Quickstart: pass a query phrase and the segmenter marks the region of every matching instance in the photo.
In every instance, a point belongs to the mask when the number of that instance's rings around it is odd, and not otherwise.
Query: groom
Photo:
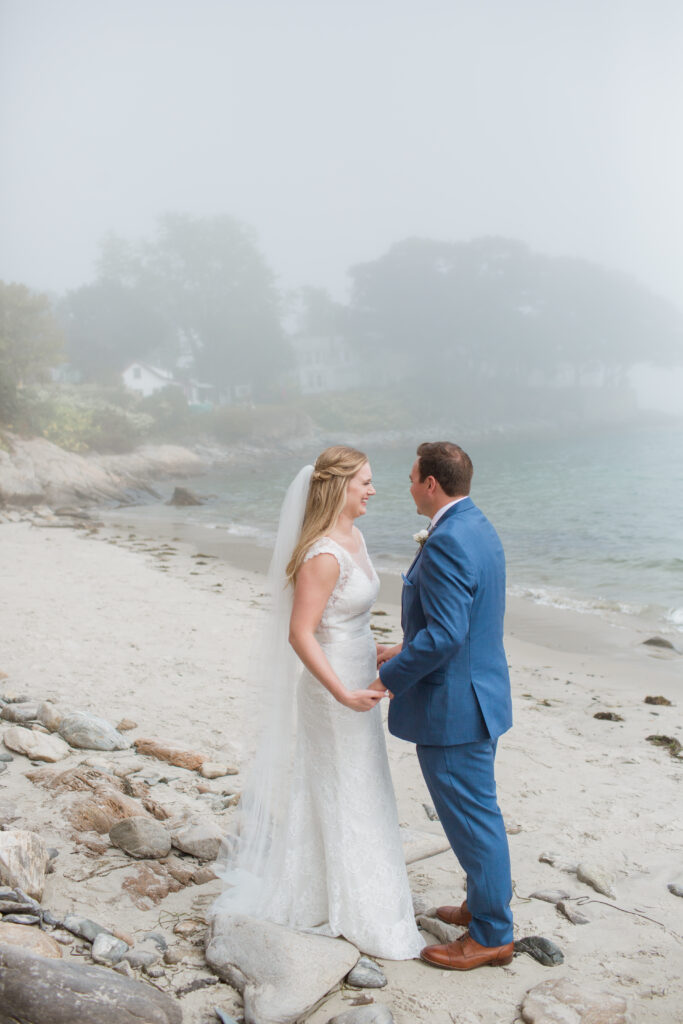
[[[371,687],[392,692],[388,729],[397,737],[416,743],[419,762],[439,817],[454,852],[467,876],[467,900],[460,906],[439,908],[436,916],[448,923],[469,928],[455,943],[425,947],[421,958],[445,969],[466,970],[486,964],[507,965],[513,957],[510,864],[506,832],[496,797],[494,766],[497,738],[512,725],[510,685],[503,639],[505,592],[505,565],[503,549],[494,528],[469,497],[473,466],[468,455],[456,444],[437,442],[420,444],[411,473],[411,493],[419,514],[432,518],[428,536],[405,577],[402,598],[403,644],[380,653],[379,677]]]

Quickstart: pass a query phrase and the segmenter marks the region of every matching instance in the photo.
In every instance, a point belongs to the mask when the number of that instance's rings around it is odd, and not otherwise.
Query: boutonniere
[[[424,529],[413,535],[414,541],[422,548],[426,541],[429,536],[429,531],[426,529]]]

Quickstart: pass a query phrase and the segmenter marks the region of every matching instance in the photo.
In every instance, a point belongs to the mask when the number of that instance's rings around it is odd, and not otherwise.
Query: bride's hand
[[[402,643],[392,646],[377,644],[377,668],[401,652],[402,648]]]
[[[364,690],[348,691],[341,697],[341,703],[350,709],[355,711],[362,712],[370,710],[376,706],[378,702],[388,695],[388,691],[370,690]]]

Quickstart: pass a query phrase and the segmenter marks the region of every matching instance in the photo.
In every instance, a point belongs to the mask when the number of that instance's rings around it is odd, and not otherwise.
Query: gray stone
[[[136,858],[162,858],[167,856],[171,849],[171,838],[169,832],[155,819],[143,816],[125,818],[116,823],[109,832],[109,837],[113,844],[129,855]]]
[[[217,857],[224,833],[220,826],[212,821],[203,821],[203,822],[188,824],[172,832],[172,842],[174,847],[203,861],[214,861]]]
[[[234,1018],[218,1007],[214,1007],[214,1011],[217,1017],[221,1024],[237,1024]]]
[[[403,826],[400,829],[405,863],[410,864],[446,851],[450,849],[450,844],[443,833],[438,834],[411,829]]]
[[[35,832],[17,830],[0,831],[0,883],[24,890],[28,895],[40,900],[45,882],[46,867],[49,859],[47,848],[44,842]]]
[[[556,904],[561,900],[569,899],[571,895],[570,893],[560,889],[554,890],[537,890],[532,893],[529,898],[537,899],[554,904]]]
[[[20,724],[35,721],[37,716],[38,704],[33,702],[28,703],[7,704],[0,712],[0,718],[13,723]]]
[[[14,759],[8,751],[4,751],[0,750],[0,762],[9,763],[13,761]]]
[[[346,983],[351,986],[357,988],[382,988],[386,986],[387,980],[382,970],[376,962],[362,955],[358,962],[346,977]]]
[[[122,734],[117,731],[113,725],[106,720],[88,712],[76,711],[67,715],[62,719],[59,729],[59,733],[70,746],[81,749],[112,750],[127,749],[131,745],[129,740]]]
[[[581,911],[570,903],[560,900],[556,905],[557,910],[567,918],[572,923],[576,925],[581,925],[590,923],[589,918],[584,915]]]
[[[669,892],[678,897],[683,897],[683,883],[679,882],[673,882],[669,883],[667,887]]]
[[[605,991],[587,990],[565,978],[544,981],[527,992],[523,1000],[521,1009],[522,1019],[526,1024],[627,1024],[627,1003],[625,999],[613,996]]]
[[[462,928],[447,924],[434,917],[423,915],[419,915],[416,920],[419,927],[436,938],[438,943],[446,944],[456,941],[464,933]]]
[[[129,948],[127,943],[113,935],[102,932],[95,937],[92,945],[91,952],[92,959],[96,962],[107,965],[112,965],[120,961]]]
[[[3,915],[3,922],[12,923],[30,926],[39,925],[41,920],[40,916],[36,916],[27,914],[15,913],[11,913]]]
[[[357,1007],[344,1012],[330,1019],[326,1024],[393,1024],[394,1020],[393,1016],[389,1008],[381,1004],[375,1004],[368,1006]]]
[[[68,744],[57,735],[52,735],[19,726],[15,726],[6,730],[3,736],[3,740],[6,746],[12,750],[25,756],[34,761],[43,761],[54,763],[68,756],[71,752]]]
[[[515,953],[526,953],[544,966],[556,966],[564,962],[564,956],[561,950],[552,941],[540,936],[528,936],[514,942],[514,947]]]
[[[581,862],[578,866],[576,871],[578,879],[586,884],[590,885],[594,890],[613,899],[617,897],[614,889],[615,879],[613,874],[602,865],[588,862]]]
[[[182,1024],[182,1012],[179,1003],[150,985],[124,977],[108,969],[93,967],[62,960],[50,959],[10,946],[0,946],[0,1004],[4,1021],[20,1021],[24,1024],[142,1024]]]
[[[160,962],[162,956],[157,950],[143,949],[137,947],[132,950],[127,951],[122,958],[129,963],[132,967],[140,969],[150,967]]]
[[[143,967],[144,971],[147,976],[153,979],[157,979],[165,977],[166,973],[164,968],[159,964]]]
[[[64,927],[73,934],[92,943],[99,934],[104,934],[112,936],[112,933],[107,929],[93,921],[79,915],[71,914],[67,914],[62,923]]]
[[[676,649],[673,643],[667,639],[659,636],[654,636],[643,641],[643,645],[657,647],[672,650]]]
[[[272,923],[243,916],[222,913],[212,919],[205,959],[216,974],[241,992],[244,1000],[244,1015],[246,1024],[291,1024],[307,1014],[354,966],[359,956],[357,949],[344,940],[301,933]]]

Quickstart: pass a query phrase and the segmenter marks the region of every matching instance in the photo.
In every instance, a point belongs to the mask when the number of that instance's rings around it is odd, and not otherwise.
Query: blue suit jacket
[[[402,626],[404,634],[403,650],[379,669],[382,682],[395,696],[390,703],[389,728],[393,735],[423,745],[451,745],[498,737],[512,725],[511,695],[507,661],[503,645],[503,624],[505,605],[505,561],[502,546],[494,527],[467,496],[442,515],[405,577],[402,598]]]

